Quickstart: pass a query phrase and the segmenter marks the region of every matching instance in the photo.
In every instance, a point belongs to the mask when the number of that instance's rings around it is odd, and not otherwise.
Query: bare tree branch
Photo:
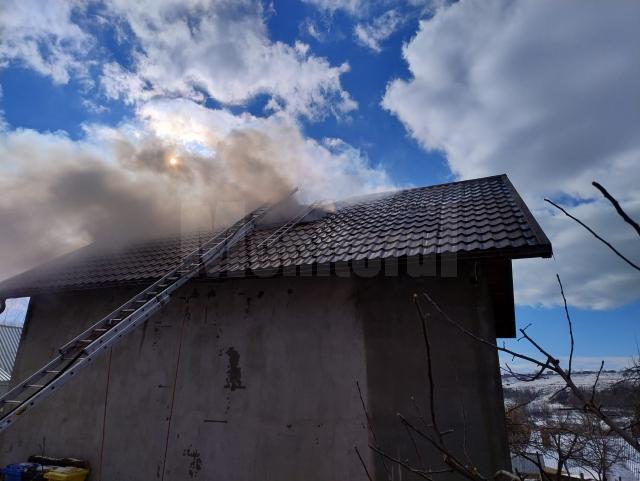
[[[362,393],[360,386],[358,381],[356,381],[357,388],[367,423],[367,427],[373,439],[374,443],[378,443],[377,439],[371,418],[370,418]],[[391,474],[388,467],[386,462],[383,460],[382,462],[388,479],[391,480]]]
[[[640,272],[640,266],[634,263],[617,250],[614,246],[595,232],[590,227],[574,216],[572,215],[563,208],[549,199],[545,198],[544,200],[555,207],[561,211],[567,216],[575,221],[582,226],[588,231],[595,237],[603,243],[619,257],[631,266]]]
[[[534,340],[522,329],[520,331],[523,337],[541,353],[547,360],[541,361],[530,356],[516,352],[505,347],[501,347],[475,334],[462,326],[445,313],[435,301],[426,293],[423,293],[425,297],[442,316],[446,321],[458,329],[466,335],[485,345],[509,354],[519,359],[527,361],[540,368],[544,367],[549,370],[554,372],[559,375],[582,406],[584,410],[592,413],[608,426],[614,432],[626,441],[636,451],[640,452],[640,443],[632,435],[621,428],[608,414],[603,411],[601,407],[591,400],[586,398],[584,394],[576,385],[569,374],[560,365],[560,361],[548,352]]]
[[[598,382],[604,367],[604,360],[602,360],[595,380],[593,384],[592,389],[591,402],[595,402],[595,399],[597,387]]]
[[[422,309],[419,303],[417,294],[414,294],[414,300],[421,323],[424,343],[427,357],[427,370],[429,386],[429,402],[430,406],[431,422],[433,425],[435,431],[442,442],[442,435],[438,427],[435,411],[435,392],[433,370],[432,366],[431,347],[429,339],[426,318],[427,314],[423,313]]]
[[[559,274],[556,274],[557,280],[560,288],[560,292],[563,300],[564,306],[565,315],[568,323],[569,328],[570,340],[570,352],[568,364],[568,375],[571,375],[574,350],[574,337],[573,332],[572,321],[568,309],[567,301]]]
[[[384,458],[399,465],[408,471],[413,473],[429,481],[434,481],[426,472],[415,468],[406,463],[399,459],[393,457],[376,447],[370,445],[369,447],[375,452]]]
[[[363,459],[357,447],[358,446],[354,446],[354,449],[361,463],[366,475],[369,480],[369,481],[373,481],[371,476]]]
[[[595,181],[591,183],[595,187],[601,192],[606,199],[610,201],[622,219],[634,228],[640,236],[640,225],[629,216],[622,208],[619,203],[602,185]]]

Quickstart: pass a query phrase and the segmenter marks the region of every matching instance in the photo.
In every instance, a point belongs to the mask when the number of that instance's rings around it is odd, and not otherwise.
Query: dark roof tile
[[[336,203],[335,210],[316,220],[298,224],[269,246],[256,247],[277,228],[261,227],[250,234],[247,239],[235,245],[223,260],[206,268],[210,276],[225,273],[232,276],[241,276],[252,270],[269,270],[283,266],[294,271],[297,266],[390,258],[405,256],[431,255],[436,252],[515,257],[550,256],[552,246],[506,176],[497,176],[368,196]],[[0,296],[23,294],[45,289],[73,289],[147,282],[160,277],[214,233],[209,232],[177,236],[136,245],[118,253],[98,253],[90,246],[0,283]]]

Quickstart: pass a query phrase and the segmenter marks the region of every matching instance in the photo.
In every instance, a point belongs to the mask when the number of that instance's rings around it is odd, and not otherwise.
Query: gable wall
[[[378,444],[389,453],[419,462],[413,447],[394,414],[399,411],[418,422],[410,395],[426,410],[427,399],[424,345],[411,294],[427,290],[466,325],[491,337],[495,330],[485,282],[469,280],[473,269],[461,263],[457,277],[448,279],[395,277],[289,278],[194,282],[186,286],[162,312],[142,326],[42,404],[0,436],[0,464],[19,461],[34,453],[90,459],[94,468],[92,480],[117,481],[163,479],[170,480],[203,479],[248,480],[361,480],[366,478],[353,449],[357,445],[375,479],[402,479],[398,469],[382,465],[366,447],[373,440],[365,419],[356,383],[360,385]],[[462,405],[465,413],[468,450],[484,469],[494,470],[508,464],[496,354],[471,342],[435,318],[430,326],[436,387],[436,405],[443,427],[457,429],[451,445],[456,449],[462,446]],[[59,346],[135,292],[126,290],[110,290],[35,297],[15,367],[16,377],[22,378],[45,363]],[[439,458],[422,445],[419,450],[435,464]]]

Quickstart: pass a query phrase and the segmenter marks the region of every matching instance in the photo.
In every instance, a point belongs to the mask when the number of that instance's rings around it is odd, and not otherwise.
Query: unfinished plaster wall
[[[367,362],[367,405],[379,447],[391,456],[422,468],[443,469],[442,456],[417,434],[412,441],[396,413],[400,414],[420,430],[431,424],[426,350],[422,328],[413,299],[414,293],[420,297],[422,308],[427,317],[427,332],[430,345],[434,388],[436,420],[441,431],[454,431],[446,436],[447,447],[466,461],[468,456],[481,472],[490,477],[499,469],[510,469],[504,417],[503,397],[497,352],[467,337],[446,321],[422,295],[425,291],[454,319],[464,327],[488,339],[496,340],[490,300],[482,263],[458,263],[457,276],[440,278],[429,277],[413,279],[402,277],[388,278],[384,285],[372,279],[363,279],[357,284],[358,311],[363,320]],[[387,471],[394,480],[404,479],[400,467],[377,456],[372,460],[377,480],[387,479]],[[440,474],[438,479],[450,479]],[[416,454],[415,441],[420,454]]]
[[[493,326],[483,282],[470,280],[465,266],[458,277],[450,279],[393,277],[293,278],[230,280],[191,283],[161,312],[33,411],[0,437],[0,463],[16,462],[34,453],[87,458],[93,464],[92,480],[113,481],[212,479],[237,480],[361,480],[366,478],[353,449],[357,445],[377,480],[387,479],[386,470],[367,449],[370,439],[355,381],[359,382],[380,445],[394,455],[415,459],[414,452],[394,413],[416,414],[409,396],[413,395],[422,406],[426,399],[425,355],[411,294],[427,289],[467,325],[491,337]],[[442,323],[433,323],[432,332],[439,409],[445,427],[461,428],[459,405],[465,404],[469,451],[482,467],[493,470],[507,464],[501,394],[495,354],[469,342]],[[15,368],[18,379],[42,365],[65,341],[134,292],[129,290],[89,291],[37,297],[34,301]],[[397,469],[391,470],[392,480],[404,479]]]

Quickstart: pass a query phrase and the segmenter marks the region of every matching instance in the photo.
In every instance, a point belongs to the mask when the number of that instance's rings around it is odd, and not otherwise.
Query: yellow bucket
[[[55,481],[84,481],[88,474],[89,474],[89,470],[81,468],[71,467],[56,467],[51,470],[45,473],[44,476],[45,479]]]

